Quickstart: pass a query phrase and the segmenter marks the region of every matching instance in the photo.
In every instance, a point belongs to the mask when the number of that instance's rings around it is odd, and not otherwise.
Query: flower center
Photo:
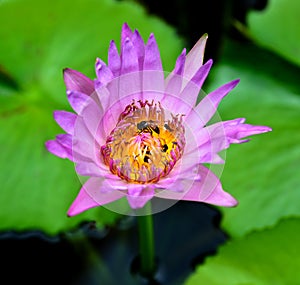
[[[129,182],[134,183],[154,183],[169,173],[182,155],[185,144],[184,127],[182,124],[182,115],[171,115],[169,120],[165,120],[165,112],[159,103],[138,101],[138,106],[134,100],[133,103],[127,106],[120,116],[117,124],[108,137],[105,144],[100,148],[105,162],[109,167],[112,173]]]

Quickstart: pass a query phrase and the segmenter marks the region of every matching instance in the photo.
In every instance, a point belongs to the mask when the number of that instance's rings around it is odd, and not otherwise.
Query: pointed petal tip
[[[223,85],[217,89],[215,90],[221,90],[223,89],[225,91],[223,95],[225,95],[222,97],[224,97],[233,89],[237,86],[240,81],[239,77],[238,79],[233,80]]]
[[[266,126],[264,128],[264,132],[270,132],[274,130],[270,127]]]
[[[63,77],[67,90],[72,90],[79,91],[88,95],[89,95],[94,91],[93,89],[94,87],[93,82],[90,78],[83,74],[78,71],[68,68],[64,68],[63,71]]]
[[[66,68],[68,67],[64,68],[63,69],[63,74],[69,71],[70,68]]]
[[[204,64],[208,64],[212,65],[213,63],[213,59],[211,59],[207,60],[208,61]]]
[[[63,159],[67,159],[66,158],[72,161],[72,156],[70,152],[67,148],[63,146],[58,142],[55,140],[49,140],[44,143],[46,144],[44,144],[47,151],[56,156]]]
[[[49,140],[45,142],[44,145],[47,150],[47,151],[51,151],[49,150],[50,146],[52,140]]]
[[[240,81],[239,77],[238,79],[236,79],[230,82],[230,83],[234,88]]]
[[[155,37],[154,33],[150,33],[149,38],[150,39],[156,38]]]
[[[122,26],[122,29],[129,29],[130,30],[129,24],[126,22],[124,22]]]
[[[127,22],[125,22],[122,27],[121,32],[121,41],[123,44],[126,37],[130,37],[131,38],[133,33],[132,32],[132,31]]]
[[[67,216],[70,217],[77,215],[89,209],[99,206],[99,204],[92,199],[86,192],[84,188],[82,188],[77,196],[71,205],[67,212]]]
[[[223,189],[222,191],[217,190],[217,191],[205,199],[203,202],[217,206],[224,207],[235,207],[238,205],[238,201],[232,196],[227,192],[226,193]]]

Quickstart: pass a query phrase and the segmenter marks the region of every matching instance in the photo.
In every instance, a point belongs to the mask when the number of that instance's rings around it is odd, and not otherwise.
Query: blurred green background
[[[139,30],[145,41],[152,31],[156,36],[165,70],[171,71],[177,58],[183,47],[190,48],[204,32],[209,35],[205,56],[205,60],[212,58],[215,62],[204,88],[206,93],[233,79],[240,78],[240,84],[222,101],[219,112],[223,120],[244,116],[250,124],[268,125],[274,130],[270,133],[254,137],[246,144],[233,146],[227,151],[225,168],[221,178],[225,190],[233,194],[239,201],[239,206],[229,209],[208,207],[220,215],[220,222],[216,226],[226,234],[227,238],[215,246],[214,252],[208,253],[178,279],[174,278],[171,284],[249,285],[274,284],[295,285],[300,284],[300,278],[297,271],[300,265],[300,246],[298,240],[300,232],[300,86],[300,24],[299,20],[300,2],[296,0],[216,0],[200,2],[201,10],[190,0],[163,1],[63,0],[46,1],[26,0],[1,0],[0,5],[0,142],[1,153],[0,166],[0,245],[6,246],[8,241],[17,240],[11,246],[8,256],[16,255],[22,248],[16,243],[29,237],[34,237],[34,243],[30,244],[32,251],[36,251],[41,240],[51,243],[60,242],[61,252],[76,243],[76,255],[88,255],[89,263],[96,264],[103,277],[110,274],[103,264],[119,263],[123,247],[115,249],[109,259],[100,263],[81,226],[91,222],[96,230],[98,241],[106,235],[107,228],[114,228],[124,218],[100,206],[70,219],[66,215],[66,211],[80,189],[80,184],[71,162],[57,158],[46,151],[43,143],[62,132],[53,120],[52,111],[59,109],[70,109],[66,99],[62,70],[67,67],[77,70],[93,78],[95,58],[99,57],[106,61],[109,42],[112,38],[119,44],[120,30],[123,23],[128,22],[131,28]],[[93,283],[92,272],[68,284],[115,284],[111,281]],[[183,214],[177,213],[179,224],[194,219],[198,209],[194,213],[179,220]],[[174,228],[166,230],[162,227],[159,234],[171,235]],[[186,232],[185,243],[189,243],[192,233]],[[139,284],[140,280],[133,281],[127,281],[123,284]]]

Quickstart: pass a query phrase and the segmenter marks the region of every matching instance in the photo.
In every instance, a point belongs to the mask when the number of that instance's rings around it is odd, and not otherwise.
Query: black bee
[[[158,134],[160,134],[160,130],[158,126],[151,120],[149,121],[142,121],[138,123],[137,122],[137,127],[140,132],[148,132],[152,134],[152,130],[153,131]]]
[[[168,124],[164,124],[165,129],[171,132],[173,131],[173,128],[172,130]]]
[[[167,152],[168,148],[167,144],[164,144],[162,147],[162,151],[165,152]]]

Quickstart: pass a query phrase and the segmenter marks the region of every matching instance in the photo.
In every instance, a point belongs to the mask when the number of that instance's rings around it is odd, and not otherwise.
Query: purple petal
[[[229,207],[237,205],[237,201],[229,194],[223,190],[219,179],[214,173],[204,166],[200,165],[199,169],[199,173],[201,177],[201,180],[195,182],[189,192],[190,194],[183,198],[192,199],[199,199],[200,201],[216,205]]]
[[[150,185],[145,187],[145,185],[135,185],[131,184],[130,186],[129,184],[127,199],[129,204],[132,209],[136,209],[141,208],[150,200],[153,198],[154,194],[154,189],[153,185]]]
[[[88,96],[82,93],[72,91],[68,93],[68,99],[72,107],[77,113],[79,115],[83,118],[84,122],[92,136],[96,139],[99,143],[102,142],[103,136],[106,134],[103,134],[103,127],[102,129],[103,123],[102,119],[103,117],[103,111],[95,101],[92,96],[97,96],[97,94],[90,96]]]
[[[185,62],[186,58],[186,49],[184,48],[182,52],[179,56],[176,61],[175,67],[173,71],[173,73],[179,75],[183,75]]]
[[[201,179],[194,182],[192,186],[183,193],[175,192],[171,190],[159,192],[156,196],[162,198],[168,199],[183,200],[201,202],[203,202],[215,205],[227,207],[231,207],[237,205],[237,201],[229,194],[223,190],[220,182],[218,177],[205,167],[199,164],[199,172]]]
[[[170,189],[174,190],[176,192],[183,192],[189,187],[190,187],[194,180],[198,180],[200,178],[198,169],[199,167],[199,162],[200,158],[199,153],[188,153],[184,152],[182,158],[176,163],[174,167],[168,175],[160,180],[156,184],[157,188]],[[189,149],[189,144],[186,145],[187,149]],[[191,145],[194,145],[194,142],[191,142]]]
[[[96,144],[94,143],[98,141],[96,139],[93,135],[89,130],[84,121],[82,117],[78,116],[77,120],[76,120],[73,137],[74,137],[74,140],[78,140],[80,139],[85,142],[92,145],[92,144]],[[99,143],[100,146],[103,143]]]
[[[164,97],[166,97],[165,100],[167,102],[169,97],[171,96],[176,98],[180,93],[182,85],[183,80],[182,76],[178,75],[174,73],[175,74],[171,74],[166,80],[166,84],[165,95]]]
[[[162,106],[174,114],[189,114],[192,110],[194,106],[196,98],[196,96],[192,97],[193,96],[182,97],[178,95],[180,94],[170,93],[176,91],[171,89],[173,88],[168,88],[167,92],[166,92],[161,100]],[[174,88],[178,88],[179,85],[180,87],[182,80],[178,77],[173,77],[171,80],[174,85]],[[190,82],[189,83],[189,90],[194,94],[198,93],[197,92],[198,88],[194,83]]]
[[[166,90],[164,98],[162,99],[162,103],[167,106],[170,111],[175,114],[183,114],[188,115],[192,109],[196,104],[197,99],[202,85],[206,78],[212,65],[212,61],[210,59],[205,65],[201,66],[194,76],[190,81],[186,81],[186,79],[181,76],[174,74],[168,78]]]
[[[213,61],[212,60],[208,60],[205,64],[200,67],[195,74],[191,79],[191,81],[195,83],[199,88],[200,89],[201,89],[204,82],[210,70],[213,63]]]
[[[76,91],[72,91],[68,90],[67,93],[68,100],[70,104],[74,111],[78,114],[80,114],[84,108],[90,101],[91,100],[90,96],[87,95],[83,93]]]
[[[76,165],[76,171],[79,175],[86,176],[97,177],[101,177],[109,179],[119,179],[119,177],[111,173],[107,166],[104,163],[100,165],[95,163],[96,162],[81,162]]]
[[[236,126],[228,124],[226,124],[225,127],[226,136],[228,137],[230,143],[238,143],[243,142],[245,141],[241,139],[249,136],[268,132],[272,131],[273,130],[269,127],[265,126],[261,126],[246,124],[240,124]]]
[[[196,141],[196,144],[188,149],[188,154],[196,151],[200,152],[201,158],[199,162],[204,163],[222,163],[222,160],[216,154],[221,151],[228,148],[232,143],[243,143],[249,140],[241,140],[241,139],[252,135],[259,134],[271,131],[271,128],[263,126],[259,126],[244,124],[245,118],[239,118],[233,120],[225,121],[213,124],[201,129],[194,130],[194,137]]]
[[[156,71],[151,70],[147,71],[143,71],[142,74],[143,79],[142,88],[142,93],[141,91],[142,96],[141,100],[147,100],[151,102],[153,99],[155,103],[156,102],[161,101],[164,95],[165,88],[164,83],[164,73],[161,71]]]
[[[100,145],[102,141],[102,137],[104,137],[103,130],[103,124],[106,122],[103,122],[103,111],[99,109],[98,105],[93,101],[91,100],[82,110],[80,114],[83,119],[83,120],[89,131],[95,140],[96,140]]]
[[[50,143],[50,145],[46,145],[49,151],[60,157],[68,158],[74,162],[89,161],[93,161],[100,165],[99,159],[99,155],[100,151],[99,147],[96,143],[94,138],[89,135],[90,134],[86,135],[83,131],[78,132],[78,126],[80,126],[79,122],[83,118],[78,118],[76,122],[76,126],[74,130],[74,136],[67,134],[60,134],[56,136],[55,143]]]
[[[143,68],[145,70],[157,70],[162,71],[162,65],[161,61],[160,54],[155,38],[153,34],[151,34],[145,47],[144,65]]]
[[[92,94],[94,90],[94,86],[93,81],[80,72],[73,70],[69,68],[65,68],[67,69],[64,69],[64,81],[67,88],[67,90],[77,91],[88,95]]]
[[[75,123],[77,116],[73,113],[65,111],[63,111],[57,110],[59,111],[54,111],[54,118],[55,120],[62,129],[69,134],[73,134],[74,130]]]
[[[72,149],[72,137],[73,139],[72,135],[68,134],[58,134],[56,137],[56,141],[62,145],[70,149]]]
[[[64,159],[66,158],[72,161],[73,161],[72,152],[72,150],[65,147],[55,140],[50,140],[45,143],[45,145],[46,149],[53,154],[59,157]]]
[[[185,58],[186,49],[185,48],[177,59],[176,64],[174,69],[167,77],[165,81],[166,89],[166,94],[174,95],[175,94],[179,94],[181,90],[183,79],[182,75],[183,73],[184,68]]]
[[[123,43],[122,48],[121,59],[122,57],[121,66],[121,74],[124,74],[132,72],[136,72],[139,70],[139,66],[138,59],[136,51],[132,42],[129,38],[126,38]]]
[[[125,107],[126,106],[131,103],[133,99],[138,101],[143,99],[141,94],[145,89],[142,83],[142,80],[143,72],[133,72],[125,74],[119,77],[117,81],[114,80],[109,88],[111,93],[113,92],[112,88],[114,88],[118,94],[118,103],[123,102],[123,107],[121,112],[123,112]]]
[[[219,104],[224,97],[238,84],[239,80],[240,79],[237,79],[226,84],[213,91],[204,97],[201,101],[194,109],[195,112],[191,112],[190,114],[186,116],[185,120],[190,126],[196,130],[203,127],[206,123],[210,120],[217,110]]]
[[[126,23],[124,23],[122,27],[121,36],[121,47],[123,46],[125,41],[126,41],[126,37],[127,38],[131,39],[133,34],[133,33],[130,28],[128,24]]]
[[[97,164],[97,165],[101,165],[100,156],[100,147],[96,144],[94,140],[91,142],[80,140],[85,138],[82,138],[79,139],[75,137],[72,141],[72,150],[73,158],[74,162],[78,163],[85,162],[93,162]]]
[[[188,80],[190,80],[195,74],[202,64],[203,63],[203,59],[206,42],[208,37],[205,33],[198,41],[190,51],[187,55],[186,60],[184,71],[184,77]]]
[[[99,84],[102,85],[107,85],[114,77],[112,72],[110,69],[101,59],[97,58],[95,66],[97,78],[98,86],[97,85],[98,89],[100,87]]]
[[[114,41],[111,41],[110,44],[108,52],[108,65],[110,69],[115,77],[119,76],[120,72],[121,63],[121,59],[117,49],[116,45]]]
[[[120,76],[111,81],[107,86],[103,86],[99,88],[96,88],[95,99],[94,97],[95,102],[100,102],[96,105],[101,105],[101,109],[103,113],[103,116],[101,120],[102,129],[104,134],[110,133],[112,129],[117,123],[120,115],[124,110],[125,106],[120,104],[119,95],[120,87],[121,87],[120,83],[122,80],[123,76]],[[126,85],[124,88],[126,89]],[[128,106],[128,101],[127,104]]]
[[[143,66],[145,50],[145,46],[142,38],[137,30],[135,30],[132,36],[132,42],[134,46],[138,58],[139,66],[139,70],[142,70]]]
[[[82,212],[94,207],[101,206],[119,199],[125,195],[119,191],[102,191],[103,187],[106,190],[106,184],[103,179],[95,178],[90,178],[83,186],[80,191],[78,195],[70,207],[68,211],[68,216],[73,216],[82,213]]]

